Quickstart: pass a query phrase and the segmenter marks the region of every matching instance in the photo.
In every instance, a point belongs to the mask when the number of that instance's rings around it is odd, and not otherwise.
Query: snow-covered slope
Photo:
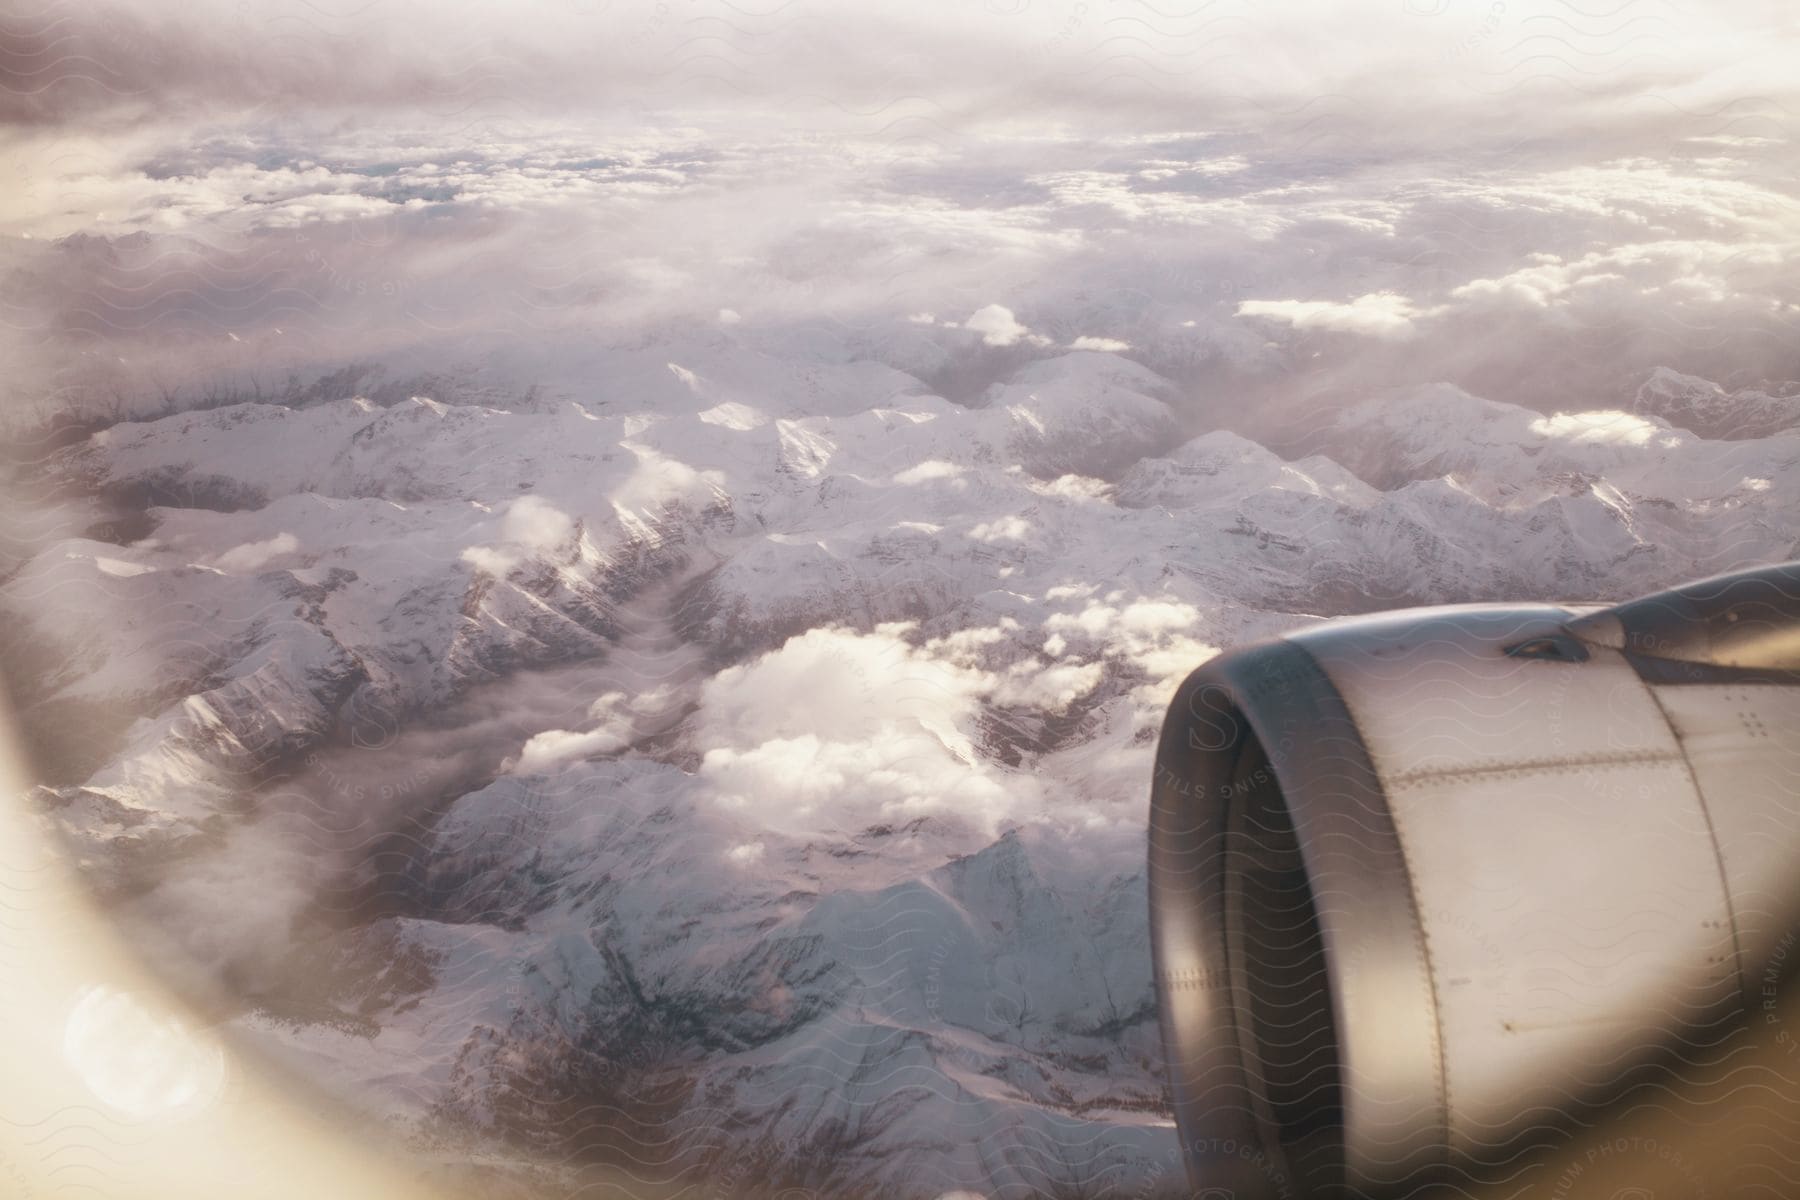
[[[1226,431],[1181,431],[1179,388],[1123,356],[1085,351],[1037,360],[961,405],[887,365],[824,357],[807,363],[713,342],[630,352],[586,394],[536,396],[511,411],[423,399],[232,407],[114,427],[62,452],[49,470],[98,506],[149,503],[149,534],[126,545],[81,538],[51,543],[0,586],[0,604],[37,649],[36,712],[109,707],[114,730],[40,798],[148,944],[220,985],[244,1035],[424,1144],[522,1148],[570,1173],[604,1162],[697,1180],[735,1169],[766,1181],[903,1196],[1152,1190],[1175,1176],[1151,999],[1140,857],[1151,738],[1174,682],[1213,650],[1335,611],[1497,597],[1605,598],[1800,552],[1800,437],[1773,396],[1754,426],[1732,426],[1706,388],[1653,378],[1633,411],[1542,415],[1440,385],[1350,405],[1296,462]]]

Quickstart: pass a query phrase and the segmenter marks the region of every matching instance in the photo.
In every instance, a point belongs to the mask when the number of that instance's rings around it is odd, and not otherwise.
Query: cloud
[[[833,628],[811,630],[749,664],[725,669],[708,682],[703,698],[704,730],[720,744],[750,744],[812,732],[833,741],[858,741],[896,726],[925,729],[959,748],[965,743],[958,724],[975,715],[984,681],[978,673],[919,654],[905,639],[903,626],[883,626],[868,634]]]
[[[1218,652],[1218,648],[1192,635],[1201,625],[1201,613],[1190,604],[1172,599],[1131,597],[1114,590],[1101,599],[1089,599],[1079,610],[1053,614],[1044,621],[1044,652],[1059,658],[1073,651],[1080,655],[1107,658],[1129,665],[1152,682],[1138,690],[1139,702],[1153,705],[1165,702],[1170,689],[1189,671]]]
[[[937,459],[928,459],[895,473],[893,480],[896,484],[909,485],[923,484],[944,480],[953,480],[965,474],[967,468],[959,464]]]
[[[1526,9],[1471,45],[1458,15],[1313,9],[1304,31],[1254,17],[1213,34],[1147,27],[1129,61],[1112,55],[1101,19],[1066,29],[1039,5],[1000,21],[977,6],[874,4],[818,22],[774,14],[719,38],[690,71],[683,23],[652,4],[615,3],[594,16],[555,2],[504,19],[480,4],[461,7],[397,54],[375,35],[399,10],[335,17],[280,5],[203,4],[173,16],[144,0],[117,0],[12,31],[92,58],[105,88],[70,79],[19,94],[9,157],[29,185],[0,195],[0,348],[14,368],[0,386],[7,414],[67,405],[90,417],[273,394],[365,362],[486,404],[498,389],[589,398],[608,372],[593,348],[641,346],[728,324],[733,345],[780,359],[827,327],[841,343],[812,350],[884,362],[967,404],[1019,362],[1057,346],[1123,352],[1182,385],[1181,419],[1278,441],[1312,425],[1308,406],[1391,386],[1446,380],[1498,400],[1612,406],[1659,364],[1711,378],[1786,379],[1795,373],[1788,275],[1800,228],[1785,180],[1784,108],[1795,81],[1766,70],[1795,32],[1763,29],[1734,3],[1686,14],[1651,57],[1516,61]],[[643,493],[618,497],[629,515],[671,498],[705,504],[706,483],[645,468]],[[1147,119],[1204,97],[1210,128],[1198,132]],[[1233,78],[1183,69],[1209,46],[1242,67]],[[507,552],[488,545],[470,558],[504,570]],[[265,25],[283,28],[279,54],[254,35]],[[1519,79],[1535,85],[1481,90],[1471,81]],[[595,50],[596,18],[618,33]]]
[[[503,525],[503,535],[508,542],[534,550],[548,549],[566,543],[574,536],[576,525],[572,517],[541,497],[529,494],[512,501],[507,510]]]
[[[996,347],[1013,345],[1029,333],[1027,327],[1017,321],[1011,310],[999,304],[990,304],[978,310],[963,322],[963,327],[981,334],[985,344]]]
[[[252,572],[259,569],[275,559],[296,552],[299,547],[298,539],[291,533],[282,532],[267,540],[243,544],[225,552],[217,557],[212,564],[218,569],[232,574]]]
[[[1576,413],[1559,413],[1533,420],[1528,427],[1531,433],[1581,444],[1611,444],[1643,447],[1660,435],[1668,435],[1668,426],[1636,415],[1619,411],[1588,411]]]
[[[534,735],[527,741],[516,760],[509,760],[505,765],[508,773],[529,774],[546,773],[563,764],[592,756],[613,753],[630,745],[625,731],[609,727],[582,732],[563,730],[544,731]]]
[[[574,519],[550,502],[535,495],[526,495],[511,501],[499,523],[493,540],[484,545],[470,546],[462,551],[461,560],[480,571],[497,576],[505,575],[525,561],[568,544],[574,539],[577,527]]]
[[[0,93],[0,117],[23,126],[91,121],[126,127],[232,115],[247,124],[384,112],[490,126],[566,117],[570,110],[621,113],[624,123],[686,106],[714,123],[800,117],[822,128],[888,129],[896,139],[925,138],[974,122],[1108,125],[1123,146],[1169,112],[1206,112],[1213,132],[1255,123],[1331,145],[1401,142],[1457,147],[1478,139],[1517,146],[1550,129],[1588,129],[1621,119],[1620,97],[1656,90],[1668,108],[1720,112],[1720,70],[1733,69],[1744,95],[1780,98],[1794,87],[1784,54],[1797,33],[1791,24],[1770,23],[1759,0],[1726,0],[1618,38],[1597,27],[1551,57],[1530,34],[1533,19],[1561,13],[1526,0],[1495,13],[1419,12],[1400,4],[1372,12],[1317,0],[1300,0],[1278,20],[1253,14],[1225,25],[1134,18],[1129,54],[1119,53],[1118,23],[1052,6],[1019,5],[1016,12],[946,0],[872,0],[816,21],[782,8],[737,16],[693,54],[693,25],[659,0],[450,5],[423,28],[402,8],[323,9],[300,0],[194,0],[175,11],[153,0],[105,0],[8,22],[6,58],[28,71]],[[1191,157],[1164,155],[1135,165],[1166,185],[1201,187],[1247,174],[1242,147],[1223,142]],[[1739,120],[1700,122],[1696,137],[1769,135]]]
[[[1045,665],[1036,658],[1014,664],[1000,679],[992,694],[993,701],[1001,705],[1025,707],[1060,714],[1076,701],[1092,692],[1102,681],[1105,669],[1103,662],[1097,660],[1088,662],[1068,661]]]
[[[1030,523],[1015,515],[1008,515],[977,524],[969,530],[969,537],[977,541],[993,543],[1000,542],[1022,542],[1028,539],[1032,530]]]
[[[1412,337],[1416,331],[1413,319],[1417,312],[1412,303],[1403,296],[1384,292],[1360,296],[1347,303],[1288,300],[1254,300],[1241,302],[1236,310],[1240,316],[1264,317],[1283,322],[1297,329],[1353,333],[1379,338],[1402,339]]]
[[[1201,617],[1191,605],[1110,594],[1047,620],[1041,655],[1022,623],[1003,617],[996,625],[965,628],[916,644],[911,624],[884,625],[864,634],[841,628],[816,629],[789,639],[778,649],[716,675],[705,685],[694,732],[705,751],[699,772],[720,805],[771,830],[806,835],[936,814],[954,816],[990,833],[1024,814],[1079,823],[1091,819],[1087,797],[1045,789],[1037,771],[1005,769],[984,745],[985,716],[993,706],[1054,717],[1096,693],[1114,666],[1126,666],[1139,680],[1127,704],[1135,720],[1167,703],[1168,688],[1216,649],[1191,636]]]
[[[995,684],[987,674],[917,650],[904,638],[905,626],[885,626],[865,635],[841,629],[814,629],[748,664],[723,670],[705,685],[697,733],[706,750],[700,771],[724,806],[755,818],[763,827],[794,833],[856,829],[877,822],[945,812],[991,831],[1037,792],[1034,781],[1001,769],[980,752],[974,737],[984,697]]]

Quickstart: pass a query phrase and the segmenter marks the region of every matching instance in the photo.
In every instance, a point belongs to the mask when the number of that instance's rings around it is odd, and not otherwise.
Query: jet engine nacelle
[[[1399,1194],[1436,1180],[1467,1181],[1516,1160],[1523,1148],[1585,1123],[1645,1079],[1706,1055],[1791,969],[1800,875],[1800,562],[1702,581],[1615,607],[1500,604],[1427,608],[1332,621],[1217,657],[1190,675],[1170,707],[1157,753],[1148,849],[1152,936],[1173,1103],[1192,1186],[1247,1197]]]

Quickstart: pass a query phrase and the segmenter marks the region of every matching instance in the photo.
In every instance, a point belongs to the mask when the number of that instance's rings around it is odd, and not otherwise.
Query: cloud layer
[[[1800,236],[1791,128],[1795,17],[1749,0],[1689,12],[1642,0],[1607,21],[1562,4],[1251,7],[1057,4],[875,4],[829,15],[791,6],[543,3],[520,12],[466,2],[422,22],[398,6],[149,5],[58,6],[0,29],[0,137],[21,186],[0,201],[4,334],[21,368],[6,380],[8,410],[135,410],[308,387],[357,363],[385,363],[392,387],[479,358],[489,385],[521,389],[584,377],[570,347],[700,324],[752,342],[827,323],[899,366],[977,388],[1012,356],[1071,346],[1130,354],[1192,385],[1209,422],[1393,383],[1451,380],[1496,397],[1541,404],[1548,388],[1613,403],[1657,364],[1735,383],[1792,377],[1796,300],[1786,268]]]

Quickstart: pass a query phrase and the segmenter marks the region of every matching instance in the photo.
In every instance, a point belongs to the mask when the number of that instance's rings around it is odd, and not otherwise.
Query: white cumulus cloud
[[[1028,327],[1018,321],[1010,309],[998,304],[990,304],[973,313],[964,323],[964,327],[981,335],[986,345],[998,347],[1014,345],[1029,333]]]
[[[1407,338],[1415,333],[1414,317],[1420,314],[1406,297],[1390,292],[1364,294],[1347,303],[1293,300],[1255,300],[1240,302],[1237,315],[1264,317],[1284,322],[1297,329],[1308,330],[1316,329],[1393,339]]]
[[[992,829],[1037,791],[1034,780],[999,769],[982,755],[972,736],[992,677],[915,649],[905,639],[903,626],[886,625],[867,635],[836,628],[811,630],[751,663],[721,671],[703,689],[699,734],[707,750],[700,771],[724,805],[752,816],[766,827],[796,833],[860,828],[875,823],[944,811]]]

